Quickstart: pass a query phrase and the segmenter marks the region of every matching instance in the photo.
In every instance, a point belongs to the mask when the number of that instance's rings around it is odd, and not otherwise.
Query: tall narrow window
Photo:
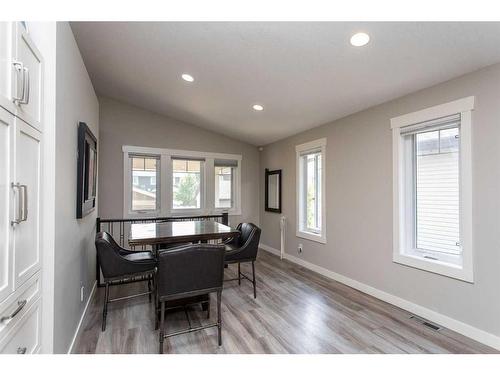
[[[321,152],[315,152],[310,154],[302,155],[301,160],[303,164],[304,176],[303,176],[305,195],[305,199],[303,202],[304,206],[303,208],[305,213],[304,220],[304,228],[308,231],[314,233],[320,233],[321,229],[321,161],[322,157]]]
[[[202,178],[203,160],[176,159],[172,158],[172,184],[173,189],[172,202],[173,209],[200,209],[202,204],[201,198],[202,186]]]
[[[159,191],[156,178],[159,172],[159,166],[160,162],[158,157],[149,156],[131,155],[130,159],[132,182],[132,187],[131,192],[132,196],[131,203],[131,211],[153,211],[158,209],[157,195],[157,191]]]
[[[229,209],[234,207],[235,195],[235,186],[234,181],[237,164],[237,160],[222,160],[214,159],[215,185],[215,208]]]
[[[298,222],[297,235],[306,238],[321,242],[326,242],[324,226],[325,209],[324,200],[324,154],[326,143],[323,139],[303,145],[297,146],[297,164],[298,176],[297,185],[298,198],[297,196]]]
[[[395,192],[394,205],[398,215],[395,219],[395,231],[394,258],[397,262],[469,281],[472,280],[471,219],[470,142],[470,101],[457,101],[397,118],[393,120],[395,156],[394,163]],[[446,112],[456,105],[459,110],[463,105],[467,110],[452,114]],[[425,119],[427,113],[433,118]]]

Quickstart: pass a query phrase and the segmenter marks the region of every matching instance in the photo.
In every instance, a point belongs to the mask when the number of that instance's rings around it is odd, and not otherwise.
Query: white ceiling
[[[244,23],[168,22],[154,23],[132,22],[80,22],[71,24],[95,89],[99,93],[159,113],[210,129],[256,145],[263,145],[389,100],[500,61],[500,23],[347,23],[343,22],[315,23]],[[371,37],[370,43],[363,47],[351,47],[349,37],[357,31],[366,31]],[[190,84],[179,78],[183,72],[194,76],[195,82]],[[263,104],[266,109],[260,113],[251,109],[254,103]]]

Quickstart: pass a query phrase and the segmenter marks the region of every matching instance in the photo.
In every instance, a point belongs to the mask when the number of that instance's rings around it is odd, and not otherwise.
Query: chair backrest
[[[119,246],[113,238],[108,232],[100,232],[96,234],[95,244],[99,262],[102,272],[105,278],[111,278],[131,274],[137,272],[137,265],[132,261],[127,260],[122,256],[121,252],[128,252],[128,251]]]
[[[193,296],[207,290],[222,289],[224,268],[224,246],[207,244],[194,244],[166,250],[159,253],[157,278],[158,282],[157,287],[160,300],[167,300],[171,297]]]
[[[252,223],[242,223],[238,226],[241,233],[239,237],[239,250],[237,250],[239,253],[239,258],[244,259],[255,259],[257,255],[261,232],[261,229]]]
[[[239,238],[240,240],[240,245],[244,245],[247,241],[251,239],[252,236],[256,234],[255,231],[257,230],[261,231],[260,230],[255,224],[251,223],[241,223],[239,229],[241,233]]]

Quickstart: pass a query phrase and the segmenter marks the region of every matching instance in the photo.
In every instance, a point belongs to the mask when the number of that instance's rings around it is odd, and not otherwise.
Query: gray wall
[[[500,282],[500,198],[500,64],[498,64],[358,113],[266,146],[261,154],[260,176],[266,168],[283,168],[283,213],[288,219],[286,252],[307,261],[496,335],[500,335],[500,300],[498,293]],[[473,114],[473,214],[474,284],[468,283],[393,263],[392,258],[392,146],[390,118],[471,95],[476,96],[476,108]],[[296,194],[295,187],[295,145],[321,138],[327,137],[326,173],[327,241],[325,245],[295,237]],[[280,249],[279,214],[267,213],[261,209],[262,243]],[[300,256],[296,250],[299,242],[305,246]],[[263,179],[261,179],[261,197],[263,198]]]
[[[128,145],[225,153],[242,154],[242,169],[241,173],[242,193],[241,203],[242,207],[242,216],[229,217],[232,224],[242,221],[250,221],[258,223],[259,217],[259,153],[256,147],[198,127],[153,113],[109,98],[100,97],[100,147],[99,168],[100,172],[99,187],[100,200],[99,215],[104,218],[123,218],[123,158],[122,145]]]
[[[96,210],[82,219],[76,220],[76,203],[77,129],[79,121],[86,122],[97,138],[99,134],[99,104],[69,24],[65,22],[57,22],[56,77],[56,147],[55,238],[54,301],[54,353],[67,352],[95,280],[95,250],[94,246]],[[80,286],[85,286],[84,302],[80,301]]]

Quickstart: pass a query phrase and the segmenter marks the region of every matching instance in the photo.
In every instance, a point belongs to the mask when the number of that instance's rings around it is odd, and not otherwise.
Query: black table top
[[[131,224],[131,230],[129,238],[129,242],[130,246],[189,242],[202,241],[216,239],[225,239],[235,237],[239,235],[239,231],[230,227],[214,221],[205,220],[203,221],[180,221],[153,223],[137,223]]]

